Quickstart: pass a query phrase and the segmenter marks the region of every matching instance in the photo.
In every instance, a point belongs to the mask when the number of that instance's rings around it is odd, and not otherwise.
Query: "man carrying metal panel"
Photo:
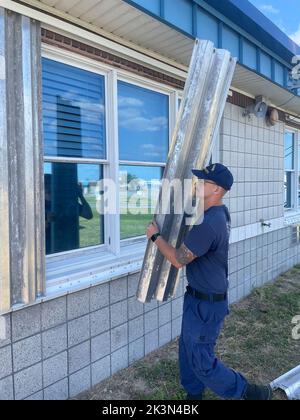
[[[214,164],[203,170],[195,170],[191,172],[199,179],[196,185],[196,193],[204,203],[204,217],[202,223],[194,225],[184,239],[183,244],[177,249],[164,240],[155,222],[151,223],[148,228],[146,234],[157,246],[160,252],[178,269],[186,266],[188,285],[184,300],[182,328],[179,346],[179,357],[181,382],[188,394],[187,398],[191,400],[201,400],[205,388],[209,388],[219,396],[226,399],[267,400],[272,399],[272,392],[270,386],[262,386],[249,384],[242,374],[236,372],[222,364],[215,356],[214,349],[225,318],[229,314],[228,307],[228,256],[231,221],[228,209],[222,202],[223,197],[231,188],[234,181],[230,170],[221,164]]]
[[[196,40],[191,61],[175,129],[173,135],[169,154],[163,177],[163,182],[171,183],[178,180],[190,181],[191,177],[191,168],[196,167],[205,167],[210,158],[215,141],[218,136],[219,128],[236,64],[236,59],[232,57],[229,51],[216,49],[212,42]],[[179,279],[177,270],[158,250],[151,241],[148,241],[141,272],[137,293],[137,297],[140,302],[150,302],[153,297],[159,301],[165,301],[175,295]],[[189,199],[185,193],[183,202],[171,191],[169,200],[162,185],[154,218],[168,244],[177,247],[185,233],[186,227],[193,224],[184,217],[183,210],[177,211],[177,205],[179,201],[183,204],[184,212],[191,213],[187,210]]]

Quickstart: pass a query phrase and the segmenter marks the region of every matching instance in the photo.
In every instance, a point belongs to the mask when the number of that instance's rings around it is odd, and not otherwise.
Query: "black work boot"
[[[195,395],[187,394],[186,399],[186,400],[195,401],[199,401],[203,400],[203,394],[201,393],[202,394]]]
[[[243,398],[245,400],[253,400],[251,401],[260,400],[272,400],[272,395],[273,395],[271,387],[269,385],[265,386],[262,385],[248,384],[246,391]]]

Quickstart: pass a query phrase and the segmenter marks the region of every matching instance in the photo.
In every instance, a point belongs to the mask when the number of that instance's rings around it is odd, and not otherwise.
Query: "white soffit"
[[[190,38],[134,7],[120,0],[29,0],[25,1],[13,1],[10,3],[19,3],[23,5],[31,6],[38,10],[52,15],[74,24],[82,27],[134,49],[140,46],[141,51],[151,54],[155,53],[171,60],[175,66],[185,70],[189,63],[193,48],[194,41]]]
[[[274,83],[266,78],[257,74],[257,73],[238,64],[235,73],[232,86],[238,90],[248,93],[254,97],[256,96],[263,95],[272,105],[282,109],[295,115],[300,115],[300,97]]]

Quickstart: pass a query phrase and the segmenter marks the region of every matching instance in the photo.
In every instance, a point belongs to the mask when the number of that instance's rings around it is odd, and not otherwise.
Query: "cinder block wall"
[[[96,384],[178,336],[180,332],[185,276],[184,271],[176,299],[164,304],[153,303],[144,305],[137,302],[135,296],[138,280],[138,274],[128,276],[6,315],[7,325],[7,340],[0,340],[0,399],[66,399],[72,397]],[[256,223],[262,218],[269,220],[283,216],[282,192],[283,168],[283,140],[284,126],[280,124],[274,128],[266,128],[263,121],[253,118],[250,122],[243,117],[241,108],[228,104],[221,128],[221,161],[230,166],[237,180],[235,187],[225,201],[231,211],[234,227]],[[230,303],[243,299],[255,287],[259,287],[300,262],[300,245],[293,242],[292,226],[232,244],[230,248]]]
[[[236,243],[232,244],[230,248],[229,271],[230,292],[229,295],[231,304],[238,301],[249,294],[254,288],[259,287],[275,279],[279,275],[287,271],[295,265],[300,263],[300,246],[293,241],[293,227],[287,227],[276,231]]]
[[[6,315],[7,325],[7,340],[0,341],[0,399],[65,399],[72,397],[96,384],[177,337],[180,333],[183,297],[184,281],[181,282],[176,299],[160,305],[155,301],[144,305],[138,302],[135,297],[138,283],[138,274],[120,278],[109,283],[94,287]]]
[[[244,109],[235,105],[227,104],[220,130],[220,161],[231,168],[235,179],[235,184],[232,190],[225,198],[225,203],[230,209],[232,220],[232,229],[258,223],[263,219],[267,222],[284,217],[283,196],[284,162],[284,123],[280,122],[275,127],[268,127],[264,119],[259,119],[252,115],[250,118],[243,116]],[[287,227],[257,236],[231,245],[230,250],[229,270],[230,274],[230,301],[234,302],[249,294],[252,289],[274,279],[281,273],[289,269],[300,261],[299,246],[293,239],[293,227]]]
[[[243,116],[244,109],[227,103],[220,131],[221,142],[220,147],[220,158],[223,163],[230,167],[235,178],[235,183],[232,190],[225,201],[231,212],[233,228],[251,224],[258,223],[260,219],[269,220],[284,216],[283,199],[284,159],[284,123],[280,122],[274,127],[268,127],[264,119],[253,116],[249,118]]]

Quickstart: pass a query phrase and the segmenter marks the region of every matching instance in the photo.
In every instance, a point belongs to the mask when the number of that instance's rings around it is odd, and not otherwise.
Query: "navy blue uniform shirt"
[[[198,225],[194,225],[184,240],[184,245],[198,257],[186,266],[187,279],[190,286],[199,291],[206,293],[214,293],[219,294],[226,293],[228,288],[228,262],[229,240],[231,224],[229,212],[226,206],[214,206],[205,211],[204,215],[204,219],[202,223]]]

